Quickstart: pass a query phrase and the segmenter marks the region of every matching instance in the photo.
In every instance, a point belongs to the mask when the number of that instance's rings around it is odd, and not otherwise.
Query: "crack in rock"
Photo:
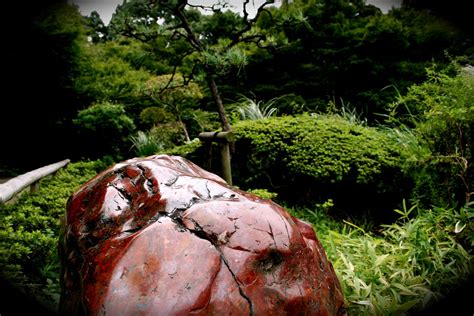
[[[181,218],[176,218],[175,220],[180,226],[184,226],[188,231],[197,237],[205,240],[209,242],[219,253],[222,261],[225,265],[232,276],[239,290],[240,295],[248,302],[250,311],[250,315],[253,316],[254,314],[253,305],[251,299],[247,296],[243,290],[239,281],[236,275],[231,268],[225,256],[220,248],[219,244],[216,245],[216,242],[219,242],[218,237],[211,234],[207,234],[203,228],[197,222],[192,219],[190,219],[193,223],[195,227],[194,229],[190,229],[183,223]]]

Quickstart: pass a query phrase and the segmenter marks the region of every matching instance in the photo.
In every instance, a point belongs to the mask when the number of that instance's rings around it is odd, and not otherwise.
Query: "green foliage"
[[[472,242],[474,232],[472,224],[462,237],[460,232],[456,232],[456,225],[464,215],[452,209],[438,208],[431,210],[417,210],[417,217],[409,219],[405,217],[398,222],[383,226],[376,235],[349,222],[338,222],[328,217],[325,211],[320,206],[312,209],[289,209],[292,213],[312,223],[327,254],[334,267],[343,288],[349,315],[396,315],[419,310],[440,299],[461,282],[465,282],[474,268],[474,258],[471,245],[466,242],[469,237]],[[413,211],[415,207],[405,208],[403,213]]]
[[[118,157],[129,149],[128,141],[128,137],[135,128],[133,121],[125,113],[123,105],[115,104],[108,102],[104,102],[95,104],[79,112],[77,118],[73,121],[75,125],[79,127],[82,139],[88,146],[83,149],[91,157],[95,156],[97,158],[107,154],[113,154]]]
[[[276,115],[277,110],[278,109],[274,107],[275,99],[270,100],[266,102],[253,100],[253,99],[244,96],[239,100],[240,105],[237,106],[237,110],[240,115],[242,120],[256,120],[268,118],[272,116]]]
[[[197,30],[201,35],[204,42],[208,45],[214,45],[218,44],[218,39],[229,38],[239,30],[243,28],[243,22],[241,18],[235,13],[229,10],[223,12],[219,10],[215,12],[211,15],[203,15],[200,20],[200,22],[197,26]]]
[[[410,125],[414,127],[413,132],[420,143],[425,147],[427,152],[411,161],[411,171],[414,175],[416,183],[415,192],[415,197],[425,204],[461,206],[470,201],[473,192],[474,174],[472,164],[474,149],[474,77],[468,73],[460,72],[454,77],[447,74],[429,69],[429,80],[419,85],[413,85],[405,96],[400,96],[397,102],[392,105],[392,117],[395,121],[403,126]]]
[[[168,74],[159,76],[153,77],[146,82],[144,92],[145,94],[152,98],[155,103],[165,108],[168,112],[173,114],[175,120],[182,130],[186,141],[190,140],[189,132],[187,126],[190,123],[194,121],[196,117],[193,112],[197,109],[199,102],[203,97],[200,87],[196,82],[187,80],[181,74]]]
[[[146,132],[140,131],[134,136],[130,137],[133,144],[131,147],[135,149],[135,153],[139,156],[148,156],[174,147],[178,144],[182,144],[185,140],[183,134],[182,125],[175,122],[169,123],[155,124],[151,129]]]
[[[401,200],[402,189],[406,183],[401,168],[402,163],[400,149],[385,133],[376,129],[351,123],[337,116],[312,116],[304,115],[295,117],[270,118],[266,120],[254,121],[241,121],[234,125],[235,133],[237,138],[236,151],[233,157],[234,174],[237,184],[243,187],[264,187],[276,192],[281,199],[295,202],[312,201],[320,202],[333,199],[336,207],[348,211],[358,209],[371,209],[386,208],[396,200]]]
[[[89,16],[85,18],[86,20],[87,25],[89,29],[88,35],[90,36],[92,42],[96,43],[99,42],[107,40],[108,30],[107,28],[100,17],[99,13],[96,11],[92,11]]]
[[[328,105],[327,112],[333,115],[338,116],[350,123],[354,124],[363,125],[367,125],[367,119],[363,117],[362,113],[358,113],[356,108],[350,106],[350,104],[345,104],[343,99],[340,97],[340,107],[335,100],[330,101]]]
[[[164,124],[158,124],[153,127],[148,133],[151,137],[157,141],[162,144],[163,148],[170,148],[182,144],[186,141],[183,131],[184,125],[176,122]]]
[[[419,161],[422,161],[428,158],[430,154],[430,150],[419,138],[415,131],[405,125],[402,125],[394,127],[382,126],[380,127],[392,141],[396,143],[401,153],[402,159],[404,162],[403,169],[407,174],[412,173],[411,166]]]
[[[133,144],[132,148],[134,148],[136,155],[143,157],[144,156],[148,156],[154,154],[163,148],[157,139],[155,139],[154,135],[150,133],[145,133],[139,130],[136,136],[131,136],[130,138]]]
[[[81,162],[69,164],[66,168],[59,171],[56,176],[42,179],[39,192],[34,194],[24,194],[14,204],[0,205],[0,264],[2,277],[17,285],[28,294],[34,296],[53,310],[55,310],[59,300],[59,264],[57,249],[60,219],[64,215],[67,200],[72,193],[81,185],[97,174],[103,166],[101,162]]]
[[[201,59],[203,64],[212,69],[214,74],[221,76],[225,75],[229,73],[236,68],[239,73],[247,64],[248,60],[245,50],[238,46],[234,46],[230,48],[226,47],[230,42],[222,41],[219,46],[211,48],[203,53]]]
[[[195,161],[200,160],[197,153],[198,153],[201,148],[202,150],[202,145],[201,141],[197,138],[194,139],[188,142],[186,142],[182,145],[176,146],[159,152],[159,154],[164,154],[184,157],[192,161]]]
[[[196,82],[186,82],[181,74],[167,74],[150,78],[146,83],[145,88],[145,93],[149,95],[158,102],[172,107],[172,109],[176,109],[184,103],[197,103],[203,96],[199,86]]]
[[[276,197],[277,197],[277,193],[271,192],[270,192],[266,189],[250,189],[245,191],[253,194],[263,199],[272,199]]]
[[[95,104],[79,112],[78,117],[74,122],[76,124],[89,131],[96,133],[109,130],[120,133],[124,130],[127,131],[134,129],[133,121],[125,115],[124,107],[121,105],[105,102],[100,104]]]
[[[173,115],[164,109],[159,107],[154,106],[152,107],[148,107],[143,110],[140,114],[140,118],[142,123],[146,125],[147,127],[151,127],[155,125],[155,124],[164,123],[169,123],[173,121],[174,119]]]
[[[84,99],[86,103],[99,102],[106,100],[110,100],[127,104],[135,104],[140,102],[141,90],[145,82],[151,77],[150,73],[143,69],[136,69],[127,59],[127,53],[135,48],[133,45],[122,45],[116,42],[105,42],[107,43],[89,44],[83,44],[84,53],[74,80],[74,87],[78,94]]]
[[[446,52],[455,56],[465,54],[472,57],[472,41],[454,26],[428,13],[407,9],[392,10],[389,14],[382,14],[380,10],[371,5],[364,5],[362,1],[294,1],[285,8],[274,11],[271,19],[264,15],[259,25],[272,35],[286,37],[286,45],[281,45],[278,49],[252,54],[249,59],[243,91],[251,88],[260,98],[269,99],[278,95],[294,93],[304,98],[308,109],[322,111],[330,100],[342,98],[351,103],[358,113],[363,113],[371,124],[380,119],[379,114],[386,113],[386,104],[393,101],[397,95],[394,90],[382,88],[391,85],[396,85],[403,93],[411,84],[422,82],[426,77],[425,66],[434,61],[443,68],[448,62]]]

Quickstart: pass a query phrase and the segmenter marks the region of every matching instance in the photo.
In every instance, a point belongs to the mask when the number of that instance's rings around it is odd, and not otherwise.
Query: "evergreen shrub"
[[[121,161],[123,153],[128,153],[131,144],[129,138],[130,134],[135,130],[135,125],[132,119],[126,115],[124,106],[120,104],[116,104],[109,102],[95,103],[89,107],[78,112],[78,117],[72,121],[78,127],[83,154],[89,157],[96,159],[105,155],[112,155]]]
[[[428,69],[429,80],[419,85],[413,85],[405,96],[399,98],[398,102],[392,105],[394,117],[403,124],[414,124],[414,134],[429,152],[411,163],[408,170],[413,176],[415,181],[414,198],[427,207],[434,205],[455,206],[459,207],[470,201],[474,192],[474,170],[472,163],[474,152],[474,76],[466,72],[460,72],[454,76]],[[404,110],[408,112],[408,116],[404,117],[397,114]]]
[[[55,309],[59,299],[59,263],[57,250],[60,220],[65,211],[67,200],[72,193],[81,185],[90,179],[106,166],[100,161],[86,162],[71,163],[64,169],[60,170],[56,176],[44,178],[41,182],[39,192],[33,194],[25,193],[13,204],[0,205],[0,276],[17,286],[29,295],[36,298],[51,309]]]
[[[392,210],[410,188],[410,182],[404,175],[401,167],[403,159],[398,146],[386,133],[375,128],[363,126],[353,123],[336,116],[303,115],[294,117],[280,117],[254,121],[241,121],[233,125],[237,140],[235,153],[232,158],[234,183],[244,189],[259,187],[277,193],[279,198],[290,203],[321,203],[330,199],[334,201],[335,209],[351,211]]]

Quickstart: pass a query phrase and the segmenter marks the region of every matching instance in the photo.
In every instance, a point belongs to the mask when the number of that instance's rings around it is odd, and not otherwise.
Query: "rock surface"
[[[70,199],[61,237],[62,289],[60,306],[62,314],[113,315],[300,315],[344,315],[343,295],[338,280],[311,226],[291,216],[280,206],[268,200],[263,200],[251,194],[231,188],[221,178],[202,169],[183,158],[162,155],[128,160],[103,172],[81,187]]]

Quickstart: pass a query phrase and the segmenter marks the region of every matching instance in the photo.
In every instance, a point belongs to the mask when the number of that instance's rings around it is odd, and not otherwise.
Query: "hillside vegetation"
[[[232,129],[235,136],[231,160],[234,185],[285,206],[292,214],[312,223],[341,281],[350,315],[393,315],[421,313],[468,281],[474,270],[474,165],[474,77],[471,73],[474,49],[471,30],[463,22],[453,23],[452,11],[443,15],[439,6],[426,7],[405,0],[403,6],[386,14],[362,1],[296,0],[280,7],[262,6],[256,20],[221,9],[207,15],[192,7],[174,7],[175,2],[131,0],[119,6],[110,24],[106,27],[96,13],[84,18],[75,6],[64,4],[29,8],[19,29],[30,41],[10,36],[15,51],[5,68],[6,92],[18,101],[5,107],[6,121],[0,127],[8,153],[0,156],[0,176],[9,177],[66,157],[74,161],[56,175],[42,180],[38,194],[25,193],[16,202],[0,206],[0,276],[52,310],[58,307],[60,267],[57,252],[59,229],[69,196],[81,185],[111,164],[133,157],[164,153],[182,156],[204,167],[207,152],[198,138],[200,132]],[[214,143],[210,171],[220,174],[219,147]],[[462,312],[463,304],[448,304],[451,313]],[[25,78],[36,84],[24,87]]]

